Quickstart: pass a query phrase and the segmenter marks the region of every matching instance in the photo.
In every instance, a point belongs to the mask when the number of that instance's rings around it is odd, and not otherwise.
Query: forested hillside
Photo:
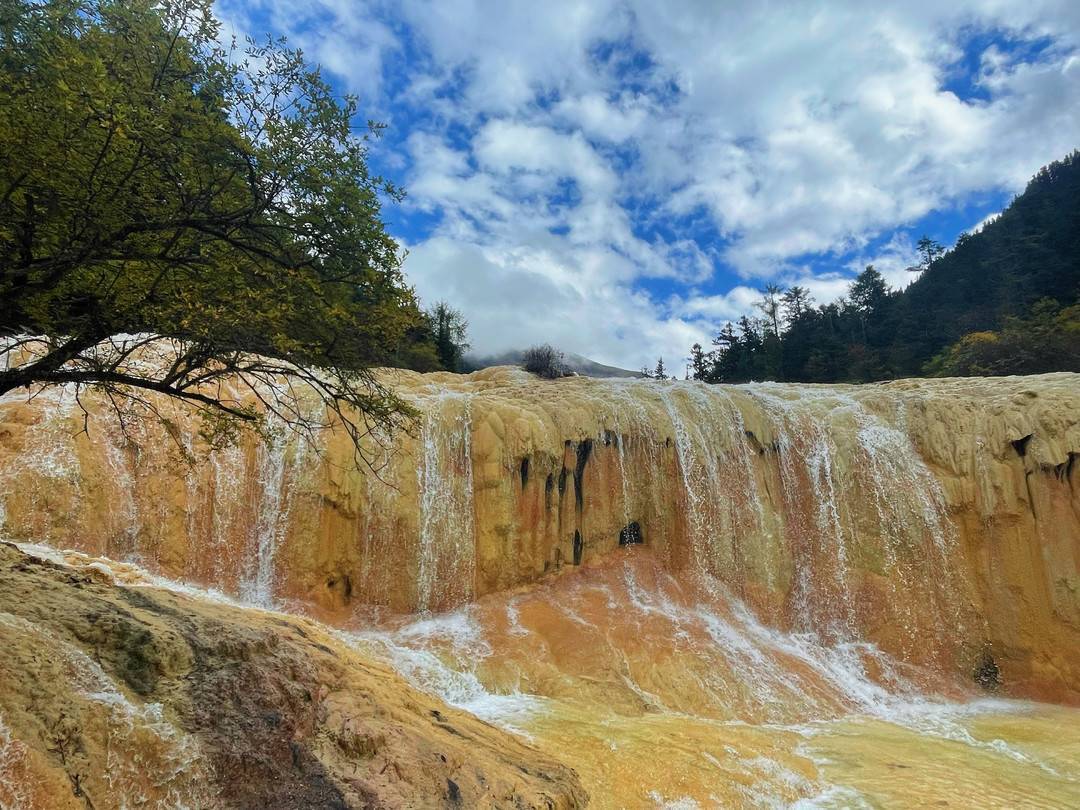
[[[760,317],[744,318],[720,328],[711,351],[695,345],[690,358],[694,377],[710,381],[739,382],[754,379],[779,379],[795,381],[863,381],[929,374],[1008,374],[1080,369],[1080,176],[1080,152],[1075,152],[1041,170],[1001,215],[976,234],[962,234],[950,251],[928,239],[920,240],[923,274],[904,291],[892,291],[871,265],[853,281],[844,300],[816,307],[806,289],[767,287],[759,304]]]

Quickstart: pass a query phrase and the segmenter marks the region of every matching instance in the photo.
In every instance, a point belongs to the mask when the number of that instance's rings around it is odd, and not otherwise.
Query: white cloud
[[[648,297],[625,286],[585,281],[598,275],[577,252],[560,250],[558,243],[545,246],[538,244],[508,248],[471,244],[438,235],[410,248],[410,278],[426,301],[447,298],[463,308],[470,319],[470,335],[475,348],[482,353],[496,353],[544,341],[603,362],[635,368],[651,364],[662,354],[674,369],[694,342],[708,343],[710,333],[707,324],[689,318],[698,314],[687,311],[668,318]]]
[[[426,298],[448,297],[468,312],[477,348],[491,351],[545,339],[608,362],[637,367],[658,355],[681,356],[691,342],[707,337],[710,323],[751,311],[756,286],[768,281],[807,286],[822,303],[845,293],[851,275],[872,262],[894,287],[911,282],[915,251],[902,236],[873,251],[880,236],[983,191],[1018,191],[1037,168],[1077,147],[1080,136],[1080,3],[1064,0],[935,2],[919,0],[887,7],[859,2],[754,4],[628,0],[554,0],[548,4],[481,3],[474,0],[322,1],[311,7],[296,0],[227,1],[241,29],[259,13],[296,40],[391,123],[407,120],[407,205],[441,215],[430,237],[413,245],[405,268]],[[1026,62],[996,44],[979,54],[976,94],[963,99],[950,90],[970,35],[995,30],[1024,41],[1046,38],[1038,60]],[[733,268],[744,280],[719,289],[708,282],[719,266]],[[808,256],[836,257],[836,272],[815,274],[805,269]],[[643,292],[642,279],[667,279],[651,298]]]
[[[981,232],[986,226],[996,220],[1002,213],[1001,211],[989,214],[968,230],[969,233],[973,234]]]

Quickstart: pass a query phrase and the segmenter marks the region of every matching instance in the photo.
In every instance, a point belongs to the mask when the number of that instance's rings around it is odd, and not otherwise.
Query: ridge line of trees
[[[922,274],[904,290],[893,290],[871,264],[851,281],[846,295],[836,302],[817,305],[806,287],[766,285],[755,307],[758,312],[721,325],[708,348],[694,343],[687,358],[692,379],[732,383],[762,380],[805,382],[860,382],[929,375],[1026,374],[1062,370],[1080,371],[1080,150],[1043,168],[999,216],[975,234],[962,233],[950,250],[925,235],[916,243],[920,263],[908,269]]]

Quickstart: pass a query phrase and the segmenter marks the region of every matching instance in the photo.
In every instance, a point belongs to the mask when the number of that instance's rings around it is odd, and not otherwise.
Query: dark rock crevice
[[[1000,670],[989,647],[983,649],[980,660],[973,671],[973,678],[978,685],[987,691],[996,692],[1001,686],[1001,675]]]
[[[586,439],[579,443],[576,449],[576,463],[574,473],[575,494],[576,504],[579,513],[583,508],[583,500],[584,496],[583,483],[583,476],[586,464],[588,463],[593,447],[593,439]]]
[[[754,452],[759,455],[763,455],[766,449],[753,432],[749,430],[745,430],[745,436],[753,451]]]
[[[632,521],[620,530],[618,541],[620,546],[624,546],[640,544],[644,543],[643,533],[639,523],[636,521]]]
[[[1021,459],[1026,456],[1029,443],[1033,436],[1033,434],[1029,434],[1016,440],[1012,440],[1010,443]]]

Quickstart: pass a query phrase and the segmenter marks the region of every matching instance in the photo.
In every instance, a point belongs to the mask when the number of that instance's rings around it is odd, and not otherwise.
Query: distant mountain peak
[[[583,376],[602,378],[620,377],[624,378],[643,377],[642,373],[599,363],[579,354],[563,351],[563,361],[567,369]],[[473,371],[500,365],[522,365],[524,349],[513,349],[501,353],[485,355],[467,355],[463,361],[463,371]]]

